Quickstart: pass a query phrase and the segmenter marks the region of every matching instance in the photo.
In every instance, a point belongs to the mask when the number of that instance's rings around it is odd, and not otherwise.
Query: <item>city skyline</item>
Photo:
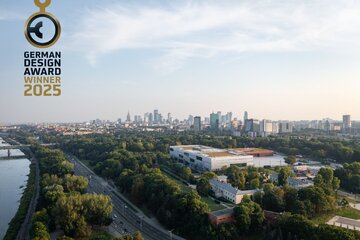
[[[82,123],[89,122],[95,120],[114,122],[121,120],[122,123],[127,122],[143,122],[145,117],[149,119],[149,115],[150,113],[151,123],[164,123],[168,121],[169,117],[171,118],[171,122],[176,121],[174,120],[181,122],[189,120],[189,116],[193,118],[200,117],[201,121],[210,120],[212,114],[219,115],[219,122],[222,122],[220,118],[222,116],[224,119],[229,114],[231,114],[230,120],[236,120],[244,123],[246,114],[246,119],[265,120],[285,122],[287,121],[291,122],[312,121],[321,121],[330,120],[336,122],[343,122],[345,116],[349,116],[351,118],[350,122],[356,122],[360,121],[360,119],[355,119],[351,113],[344,113],[336,118],[324,117],[316,119],[292,119],[288,118],[280,119],[274,119],[267,117],[260,117],[253,115],[251,111],[236,112],[230,111],[223,111],[219,110],[215,111],[211,111],[208,113],[203,115],[194,113],[193,115],[189,113],[183,117],[179,117],[175,112],[170,112],[162,111],[158,108],[151,110],[140,113],[133,113],[130,109],[114,118],[107,118],[95,117],[90,119],[86,119],[78,121],[73,120],[67,121],[47,121],[9,122],[0,122],[0,126],[3,125],[29,124],[54,123]],[[154,116],[154,111],[158,112],[160,118],[156,120]],[[144,122],[149,122],[148,120]]]
[[[134,113],[142,113],[157,107],[165,113],[172,112],[180,119],[185,118],[190,114],[204,116],[213,110],[232,111],[239,116],[247,108],[255,118],[284,119],[290,120],[331,118],[340,120],[344,113],[350,113],[353,119],[360,119],[359,77],[360,3],[352,1],[296,1],[283,3],[278,1],[230,1],[222,4],[217,1],[163,1],[159,0],[148,2],[106,1],[53,1],[48,10],[57,16],[62,24],[62,36],[59,41],[51,50],[62,52],[62,96],[50,98],[23,97],[23,51],[36,51],[27,42],[22,32],[27,17],[37,11],[32,1],[22,3],[6,0],[0,3],[0,26],[6,34],[0,40],[0,97],[0,123],[49,122],[80,122],[98,118],[114,120],[120,117],[130,109]]]

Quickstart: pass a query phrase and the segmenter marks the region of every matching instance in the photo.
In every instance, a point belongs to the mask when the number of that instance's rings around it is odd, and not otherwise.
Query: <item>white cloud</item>
[[[99,55],[125,49],[158,49],[165,54],[154,60],[155,67],[164,72],[170,72],[179,68],[190,58],[198,57],[207,58],[226,53],[285,51],[306,51],[348,49],[359,47],[360,33],[360,2],[351,0],[276,1],[265,1],[249,0],[247,1],[235,1],[222,4],[215,2],[194,2],[190,1],[183,4],[164,7],[154,7],[139,5],[130,7],[114,6],[89,10],[84,15],[78,29],[79,31],[70,37],[72,47],[86,52],[90,62],[94,65]]]
[[[0,21],[4,21],[19,20],[23,20],[24,18],[25,17],[21,14],[16,12],[10,11],[12,10],[0,9]]]

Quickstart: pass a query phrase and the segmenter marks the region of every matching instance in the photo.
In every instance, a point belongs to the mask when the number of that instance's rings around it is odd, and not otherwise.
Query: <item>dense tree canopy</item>
[[[354,162],[350,164],[345,163],[342,168],[340,168],[336,169],[334,175],[338,178],[340,179],[341,187],[349,191],[356,193],[360,193],[360,162]]]
[[[199,179],[194,179],[192,172],[189,168],[176,164],[171,163],[168,152],[170,145],[185,144],[199,144],[222,148],[247,147],[255,147],[268,148],[288,155],[287,162],[293,164],[295,155],[299,154],[323,161],[332,161],[340,163],[349,163],[360,160],[360,143],[356,140],[348,141],[326,138],[307,138],[287,136],[256,138],[225,136],[214,134],[200,134],[172,132],[144,132],[127,130],[117,132],[112,135],[104,134],[86,136],[66,137],[53,137],[48,135],[42,140],[51,142],[58,141],[63,149],[88,162],[95,172],[106,178],[112,179],[120,189],[128,194],[138,205],[144,205],[154,213],[163,224],[188,238],[198,238],[215,239],[219,234],[225,239],[230,239],[230,235],[237,235],[240,225],[225,224],[220,226],[216,231],[209,225],[206,214],[209,210],[206,203],[202,202],[198,192],[205,197],[210,191],[207,174],[203,174]],[[278,212],[287,211],[307,217],[311,217],[332,211],[335,207],[335,193],[339,186],[339,180],[346,179],[342,185],[356,190],[355,186],[360,186],[360,179],[357,172],[352,170],[349,166],[333,173],[331,169],[321,169],[314,186],[298,190],[287,186],[287,179],[291,173],[287,167],[279,169],[279,186],[275,186],[268,181],[269,172],[265,169],[253,168],[241,169],[234,166],[223,170],[218,173],[227,175],[229,183],[240,189],[263,188],[264,192],[255,194],[254,199],[255,203],[241,204],[236,209],[236,215],[242,227],[247,231],[252,231],[253,212],[262,212],[261,208]],[[72,188],[54,179],[49,179],[50,185],[45,199],[55,202],[67,195]],[[169,167],[173,172],[186,182],[192,182],[197,183],[197,191],[183,192],[178,184],[162,173],[163,166]],[[60,158],[56,163],[60,167],[61,171],[49,169],[49,177],[54,174],[63,177],[71,175],[71,167],[63,164]]]
[[[265,218],[264,213],[260,205],[252,201],[251,201],[246,195],[240,205],[234,208],[234,216],[236,223],[237,229],[243,234],[249,232],[250,229],[253,230],[261,229],[262,224]]]
[[[80,176],[73,175],[73,164],[67,161],[61,150],[52,150],[39,146],[34,146],[32,150],[40,164],[40,171],[42,174],[40,200],[37,207],[43,209],[35,213],[32,222],[32,228],[35,236],[40,237],[36,239],[47,239],[40,236],[44,236],[48,229],[53,230],[58,223],[68,236],[83,237],[87,237],[91,235],[93,225],[105,225],[111,222],[112,203],[108,196],[93,194],[85,194],[88,183],[87,178]]]

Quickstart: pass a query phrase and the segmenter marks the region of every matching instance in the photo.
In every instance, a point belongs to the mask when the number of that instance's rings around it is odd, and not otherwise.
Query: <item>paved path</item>
[[[24,220],[18,233],[17,238],[19,240],[25,240],[30,239],[29,232],[30,230],[32,217],[35,212],[39,196],[40,182],[40,175],[39,164],[37,160],[35,158],[32,152],[30,152],[31,156],[31,160],[35,165],[35,174],[34,193],[30,202],[26,216]]]
[[[339,216],[335,216],[327,222],[328,225],[332,225],[342,227],[348,229],[360,231],[360,220],[356,220]]]
[[[354,204],[353,203],[349,203],[349,206],[360,211],[360,203]]]
[[[344,191],[345,190],[338,190],[337,192],[339,195],[347,197],[356,201],[359,201],[360,203],[360,198],[359,194],[355,194],[357,195]]]

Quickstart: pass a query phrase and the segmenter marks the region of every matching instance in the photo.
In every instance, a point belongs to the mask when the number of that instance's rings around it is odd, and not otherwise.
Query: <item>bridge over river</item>
[[[15,145],[0,145],[0,150],[7,150],[7,156],[0,156],[0,160],[18,159],[23,158],[24,158],[25,155],[16,155],[12,156],[11,151],[13,149],[20,149],[20,150],[29,148],[32,145],[28,144],[19,144]],[[57,145],[53,143],[49,143],[47,144],[40,144],[43,146],[49,147]]]

